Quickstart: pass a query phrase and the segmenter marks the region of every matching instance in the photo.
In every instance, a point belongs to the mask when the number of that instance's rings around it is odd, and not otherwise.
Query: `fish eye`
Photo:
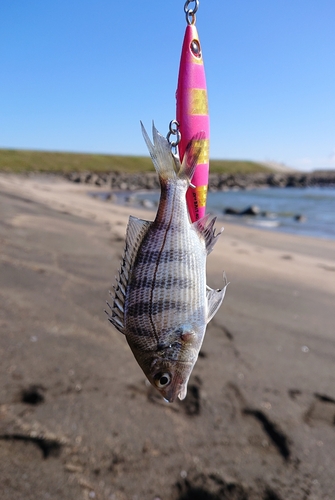
[[[197,58],[201,58],[201,50],[200,45],[198,41],[199,40],[193,39],[190,45],[190,48],[193,55]]]
[[[155,383],[158,388],[163,388],[169,385],[171,381],[171,375],[168,373],[159,373],[155,375],[154,379]]]

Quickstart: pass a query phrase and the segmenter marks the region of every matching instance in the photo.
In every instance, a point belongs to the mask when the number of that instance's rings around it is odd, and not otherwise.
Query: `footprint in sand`
[[[335,266],[332,266],[324,264],[318,264],[318,268],[319,267],[327,271],[335,272]]]
[[[314,399],[307,411],[306,411],[304,419],[310,426],[323,424],[327,424],[331,426],[335,426],[335,399],[326,395],[322,394],[314,393]]]
[[[289,396],[292,400],[296,400],[298,396],[300,396],[302,393],[302,391],[298,389],[289,389],[288,392]]]
[[[252,494],[252,498],[256,498],[255,494],[259,500],[281,500],[281,498],[276,492],[261,481],[257,484],[257,493],[255,490],[251,491],[247,486],[232,478],[224,477],[216,473],[212,473],[206,474],[193,471],[186,473],[186,471],[181,471],[187,474],[185,478],[181,473],[183,479],[177,481],[174,487],[175,491],[175,495],[172,500],[247,500]]]
[[[188,390],[187,395],[183,403],[181,403],[186,415],[191,416],[195,416],[200,414],[201,408],[201,402],[200,389],[202,382],[199,376],[195,375],[193,378],[192,376],[190,382],[188,385]]]
[[[263,411],[252,406],[245,398],[237,385],[233,383],[227,384],[228,394],[230,393],[232,404],[232,417],[235,418],[238,413],[245,417],[252,417],[261,427],[266,436],[274,446],[285,461],[289,461],[291,456],[290,441],[289,439],[277,423],[273,422]]]
[[[33,437],[29,435],[18,433],[0,434],[0,440],[9,441],[16,441],[24,443],[31,443],[38,447],[41,450],[43,458],[46,459],[52,456],[57,457],[61,454],[62,445],[59,440],[55,439],[50,439],[43,437]]]
[[[23,388],[20,394],[20,402],[31,405],[38,405],[44,402],[45,399],[44,394],[45,388],[41,385],[31,385],[26,388]]]

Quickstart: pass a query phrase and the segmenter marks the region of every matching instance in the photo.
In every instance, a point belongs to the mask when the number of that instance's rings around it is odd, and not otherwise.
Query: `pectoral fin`
[[[226,289],[228,285],[228,283],[225,274],[224,277],[224,287],[220,290],[216,290],[209,288],[211,287],[206,286],[206,294],[208,309],[207,323],[212,319],[220,307],[225,295]]]

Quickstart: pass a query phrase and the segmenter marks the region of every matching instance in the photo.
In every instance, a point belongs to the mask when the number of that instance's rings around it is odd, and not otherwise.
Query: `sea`
[[[299,235],[303,235],[329,239],[335,239],[335,187],[312,187],[308,188],[267,188],[244,190],[233,190],[208,193],[207,204],[207,212],[217,215],[220,220],[236,224],[259,228],[268,231],[277,231]],[[153,210],[159,201],[159,192],[153,191],[139,191],[137,192],[125,192],[113,193],[113,199],[118,203],[133,206],[141,206]],[[233,209],[237,211],[243,211],[249,207],[258,207],[259,215],[230,215],[224,213],[227,208]],[[104,197],[107,193],[100,193],[99,197]]]

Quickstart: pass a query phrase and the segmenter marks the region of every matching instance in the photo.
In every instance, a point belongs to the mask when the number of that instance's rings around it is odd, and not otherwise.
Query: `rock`
[[[105,200],[108,201],[115,203],[117,202],[117,196],[115,194],[111,193],[107,193]]]
[[[284,187],[286,184],[286,179],[285,175],[277,173],[273,174],[272,174],[267,177],[267,182],[269,186],[276,187]]]
[[[98,186],[104,186],[102,185],[106,184],[106,180],[104,176],[98,176],[95,181],[95,185]]]
[[[301,214],[297,214],[294,216],[294,220],[300,223],[306,222],[307,220],[306,216],[305,216]]]
[[[256,216],[260,214],[260,209],[258,206],[254,205],[249,207],[248,207],[244,210],[240,212],[240,215],[245,215]]]
[[[73,182],[78,183],[81,183],[82,182],[80,174],[74,173],[75,174],[70,174],[72,175],[68,178]]]
[[[146,199],[144,199],[140,201],[141,206],[142,206],[147,209],[153,209],[155,206],[154,202],[150,200]]]
[[[230,215],[240,215],[240,210],[235,209],[231,207],[227,207],[224,211],[225,214]]]
[[[129,196],[125,198],[125,202],[130,205],[136,205],[138,201],[136,196],[132,195]]]
[[[253,206],[248,207],[242,211],[231,207],[227,207],[224,211],[225,214],[242,216],[244,215],[248,215],[255,216],[260,214],[260,208],[257,206],[253,205]]]

